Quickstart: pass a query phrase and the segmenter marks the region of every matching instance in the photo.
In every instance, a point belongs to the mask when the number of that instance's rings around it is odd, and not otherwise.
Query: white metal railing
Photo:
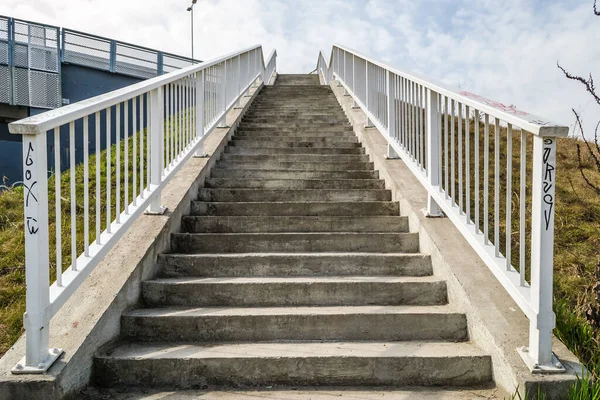
[[[11,123],[9,127],[11,134],[23,134],[26,280],[27,286],[24,324],[26,329],[26,357],[13,369],[14,373],[43,373],[61,353],[60,349],[49,350],[49,321],[114,245],[138,216],[146,210],[152,214],[165,212],[161,202],[161,191],[186,160],[194,154],[203,155],[204,140],[256,81],[273,75],[276,68],[276,52],[272,53],[265,69],[261,46],[255,46],[64,107]],[[60,135],[68,135],[70,171],[61,183],[60,164]],[[48,132],[54,135],[54,176],[48,178],[46,145]],[[76,173],[76,143],[83,146],[83,177]],[[90,157],[90,144],[95,148]],[[51,276],[57,280],[50,286]]]
[[[367,116],[367,126],[374,126],[388,139],[388,157],[400,157],[428,191],[427,215],[432,216],[447,215],[530,320],[529,346],[518,349],[520,354],[533,372],[560,372],[565,371],[552,352],[552,331],[556,323],[552,307],[555,184],[556,170],[556,138],[568,135],[568,128],[469,92],[455,89],[415,74],[401,71],[342,46],[334,46],[328,66],[322,53],[318,56],[317,69],[327,83],[335,78]],[[490,169],[490,156],[495,160]],[[512,146],[516,140],[520,146]]]

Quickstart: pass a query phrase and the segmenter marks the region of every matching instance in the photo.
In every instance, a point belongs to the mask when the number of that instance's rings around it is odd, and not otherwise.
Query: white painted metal
[[[43,373],[61,353],[61,349],[48,349],[48,322],[137,218],[147,209],[151,212],[161,211],[160,191],[189,158],[200,150],[205,139],[229,111],[254,84],[262,79],[270,81],[276,72],[276,54],[274,50],[265,66],[260,45],[129,86],[109,93],[12,123],[8,126],[12,133],[23,134],[24,145],[27,309],[25,320],[27,349],[25,359],[14,368],[13,373]],[[71,252],[71,267],[63,272],[61,247],[60,128],[68,125],[70,158]],[[53,129],[55,136],[55,206],[57,213],[57,231],[55,244],[57,281],[50,287],[48,223],[48,179],[46,175],[46,133]],[[94,116],[95,140],[95,227],[95,241],[90,245],[88,141],[90,116]],[[84,159],[84,211],[79,211],[76,203],[75,142],[79,121],[83,121]],[[83,248],[77,241],[78,212],[83,213]],[[130,164],[128,144],[130,132],[133,137],[133,151]],[[106,149],[102,155],[100,134],[106,134]],[[133,133],[129,131],[129,101],[131,105]],[[121,114],[124,110],[124,138],[121,138]],[[112,145],[116,146],[114,167],[111,159]],[[119,148],[124,143],[124,157]],[[106,169],[101,168],[103,155]],[[128,168],[133,171],[131,182]],[[105,194],[100,190],[105,182]],[[227,75],[226,64],[231,66]],[[124,162],[124,174],[120,173]],[[129,196],[130,184],[133,196]],[[112,143],[113,134],[117,139]]]
[[[427,213],[432,214],[437,207],[446,214],[529,319],[531,324],[529,349],[519,351],[533,372],[560,372],[564,370],[552,356],[551,333],[555,323],[552,308],[553,210],[554,201],[555,137],[568,135],[568,128],[465,91],[457,90],[418,75],[401,71],[341,46],[334,46],[328,66],[320,53],[317,66],[321,75],[328,78],[326,82],[336,79],[365,113],[369,124],[373,124],[385,137],[391,150],[400,157],[429,193]],[[499,196],[500,178],[512,180],[512,147],[508,148],[507,170],[511,171],[504,176],[500,175],[499,148],[504,125],[508,127],[507,137],[510,142],[513,128],[522,130],[521,153],[521,203],[519,208],[520,228],[520,267],[518,271],[510,265],[510,228],[507,232],[506,257],[500,253],[499,232],[500,201]],[[525,136],[531,134],[534,140],[532,221],[531,256],[531,283],[527,284],[524,273],[526,268],[524,248],[528,245],[524,234],[525,198]],[[495,119],[494,190],[494,238],[489,237],[489,160],[489,117]],[[474,167],[475,223],[471,222],[470,185],[471,180],[469,114],[471,107],[474,111]],[[351,55],[354,60],[365,60],[364,70],[355,67],[350,82],[345,74],[346,66],[343,60]],[[422,136],[416,111],[423,107],[427,117],[426,138],[422,157],[420,146]],[[399,112],[392,110],[390,103],[390,82],[398,82]],[[385,73],[388,104],[381,110],[381,74]],[[507,222],[509,226],[514,213],[510,204],[512,186],[507,181]],[[480,115],[484,120],[483,171],[480,165]],[[455,139],[455,121],[457,111],[459,122],[457,152]],[[357,82],[365,82],[364,102],[358,90]],[[483,197],[483,233],[480,224],[480,198]],[[455,167],[458,167],[458,202],[456,198]],[[423,102],[419,96],[422,89],[427,91],[427,101]],[[466,119],[464,146],[462,134],[462,117]],[[483,196],[480,191],[480,178],[483,178]],[[443,121],[443,133],[437,125]],[[423,168],[423,157],[428,165]]]

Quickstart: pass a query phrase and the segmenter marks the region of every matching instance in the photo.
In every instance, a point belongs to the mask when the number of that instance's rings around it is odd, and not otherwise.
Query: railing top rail
[[[195,64],[167,74],[159,76],[110,92],[40,114],[23,119],[9,124],[9,131],[13,134],[33,135],[42,134],[54,128],[102,110],[145,93],[169,83],[174,82],[192,73],[201,71],[243,53],[261,48],[260,44],[251,47],[208,60],[199,64]]]
[[[544,118],[517,109],[512,106],[507,106],[499,102],[488,99],[470,92],[453,87],[416,73],[412,72],[403,71],[373,59],[357,51],[341,45],[334,44],[333,46],[364,59],[369,62],[402,77],[410,80],[436,92],[458,101],[464,104],[475,108],[492,116],[539,136],[567,136],[569,132],[569,128],[563,125],[554,123]],[[331,66],[334,54],[332,50],[329,66]]]
[[[0,18],[7,19],[11,19],[15,21],[25,23],[42,27],[44,27],[56,29],[60,29],[60,27],[54,25],[27,20],[24,19],[16,18],[4,15],[0,15]]]

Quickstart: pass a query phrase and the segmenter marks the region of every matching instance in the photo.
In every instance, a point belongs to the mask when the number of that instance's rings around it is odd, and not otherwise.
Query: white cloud
[[[318,51],[323,49],[328,58],[332,43],[341,43],[401,69],[412,70],[520,108],[561,123],[572,124],[571,107],[582,110],[590,130],[599,109],[591,104],[580,85],[566,80],[555,66],[557,60],[574,73],[586,75],[591,71],[600,77],[600,47],[596,45],[600,32],[600,18],[592,16],[592,0],[505,0],[481,0],[476,2],[460,0],[198,0],[195,10],[195,54],[205,59],[258,43],[262,44],[266,53],[277,47],[279,70],[283,72],[307,73],[314,68]],[[2,0],[0,14],[67,27],[184,55],[190,54],[189,0],[137,0],[117,1],[63,0]]]

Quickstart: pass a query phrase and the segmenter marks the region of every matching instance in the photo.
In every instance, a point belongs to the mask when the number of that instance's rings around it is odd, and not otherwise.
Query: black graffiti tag
[[[27,229],[29,233],[30,234],[35,235],[39,231],[39,227],[37,225],[37,221],[35,218],[31,217],[27,217]]]
[[[553,185],[555,166],[549,162],[550,155],[552,154],[552,146],[554,142],[552,139],[544,139],[544,144],[550,147],[544,147],[543,152],[544,178],[543,176],[543,203],[549,206],[544,211],[545,231],[549,229],[553,211],[554,204]]]
[[[38,181],[30,182],[32,175],[31,169],[25,169],[25,182],[23,185],[26,191],[25,204],[26,208],[29,207],[30,198],[37,203],[39,202],[37,198],[33,192],[33,190]],[[38,224],[36,219],[30,216],[26,217],[27,232],[32,235],[36,235],[39,230]],[[35,151],[32,143],[30,142],[28,146],[28,150],[25,159],[25,167],[31,167],[34,163],[32,153]]]

